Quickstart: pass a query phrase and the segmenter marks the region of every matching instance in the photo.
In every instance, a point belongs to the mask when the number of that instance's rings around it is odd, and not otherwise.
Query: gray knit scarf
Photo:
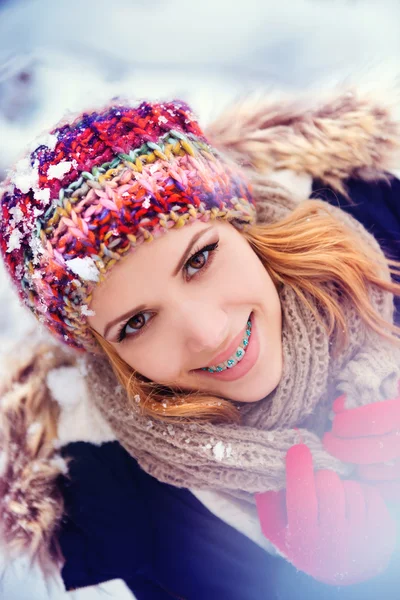
[[[395,395],[400,374],[400,352],[395,346],[367,329],[354,308],[347,303],[343,306],[350,333],[350,345],[336,358],[332,351],[333,341],[311,312],[297,297],[291,288],[283,287],[280,291],[283,319],[283,375],[277,388],[264,399],[250,404],[238,403],[241,415],[240,425],[185,423],[181,421],[167,423],[147,418],[119,385],[108,361],[99,356],[87,356],[87,378],[90,394],[125,449],[136,458],[143,469],[161,481],[180,487],[218,490],[252,502],[252,493],[285,487],[285,456],[288,449],[301,440],[311,448],[316,468],[332,468],[342,475],[350,473],[351,469],[324,451],[321,442],[321,434],[328,429],[332,402],[337,395],[346,391],[348,407],[381,400]],[[254,180],[259,222],[270,222],[287,214],[293,207],[293,203],[284,189],[274,184]],[[339,209],[327,206],[323,210],[328,210],[369,244],[380,249],[373,237],[358,223]],[[369,290],[374,305],[381,315],[391,321],[393,317],[393,297],[374,288]]]

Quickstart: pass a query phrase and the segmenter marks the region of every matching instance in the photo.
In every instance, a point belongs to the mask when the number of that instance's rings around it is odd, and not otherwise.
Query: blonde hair
[[[389,268],[391,275],[400,273],[400,263],[382,257],[378,251],[370,247],[360,239],[355,243],[354,233],[333,216],[321,201],[307,200],[301,204],[285,218],[276,223],[251,225],[242,232],[278,288],[283,285],[291,286],[301,300],[310,308],[325,327],[329,335],[337,334],[337,347],[343,347],[348,341],[348,329],[339,297],[348,300],[355,306],[366,326],[388,339],[400,344],[400,327],[386,321],[377,311],[370,299],[368,288],[371,284],[384,291],[400,296],[400,284],[386,279],[383,274]],[[239,413],[232,402],[205,393],[176,391],[145,379],[120,358],[114,348],[97,333],[93,332],[100,346],[110,361],[116,375],[131,400],[139,394],[143,412],[150,417],[165,420],[172,418],[194,419],[202,421],[239,422]],[[338,292],[332,294],[332,284]]]

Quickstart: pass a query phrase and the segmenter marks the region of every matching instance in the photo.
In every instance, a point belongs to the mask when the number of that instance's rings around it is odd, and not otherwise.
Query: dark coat
[[[299,572],[285,560],[270,555],[242,534],[212,514],[190,491],[163,484],[146,474],[118,442],[109,442],[99,446],[83,442],[74,442],[63,448],[63,455],[71,458],[69,477],[62,482],[66,511],[59,538],[66,561],[62,574],[67,589],[89,586],[112,579],[123,579],[139,600],[182,598],[193,600],[271,600],[321,599],[364,600],[385,596],[388,600],[398,598],[400,582],[399,556],[394,558],[391,565],[383,575],[360,585],[336,588],[322,584]],[[393,257],[400,259],[400,182],[394,179],[389,183],[369,183],[353,180],[348,182],[352,203],[317,182],[313,185],[314,195],[341,207],[360,221],[378,239],[385,251]],[[397,306],[400,316],[400,301]]]

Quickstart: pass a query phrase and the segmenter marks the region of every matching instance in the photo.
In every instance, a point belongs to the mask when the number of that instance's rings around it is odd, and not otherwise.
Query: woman
[[[76,355],[60,351],[38,351],[15,375],[2,403],[7,452],[2,513],[6,537],[45,557],[64,558],[62,573],[67,589],[122,578],[138,598],[155,597],[221,598],[302,597],[318,594],[369,594],[375,585],[390,585],[397,546],[395,515],[391,502],[397,498],[399,403],[397,398],[400,370],[398,328],[393,322],[393,296],[400,288],[390,277],[398,265],[385,256],[373,236],[345,211],[364,219],[351,200],[352,190],[361,190],[361,199],[384,194],[395,211],[399,183],[388,176],[399,141],[398,127],[387,109],[350,93],[306,109],[253,100],[233,108],[209,128],[210,145],[187,106],[180,102],[109,106],[59,126],[16,166],[2,196],[1,248],[5,262],[23,300],[46,327],[71,348],[85,352],[81,369],[88,394],[78,393],[75,412],[53,381],[67,375]],[[312,177],[314,189],[328,201],[295,201],[285,187],[271,181],[271,171],[289,169]],[[53,457],[56,438],[68,466]],[[390,236],[382,229],[383,242],[389,244]],[[389,222],[392,236],[399,223]]]

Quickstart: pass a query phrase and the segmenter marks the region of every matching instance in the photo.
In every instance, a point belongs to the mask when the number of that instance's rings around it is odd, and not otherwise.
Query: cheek
[[[237,262],[234,267],[230,269],[231,289],[231,293],[235,293],[236,296],[267,307],[270,314],[276,313],[280,311],[280,300],[275,286],[267,271],[261,262],[251,250],[242,260]]]
[[[174,382],[179,376],[181,364],[176,346],[175,347],[175,353],[171,344],[158,340],[155,342],[148,341],[142,342],[138,339],[138,349],[133,348],[134,344],[127,343],[124,348],[118,348],[118,354],[130,367],[145,377],[155,382],[168,384]]]

